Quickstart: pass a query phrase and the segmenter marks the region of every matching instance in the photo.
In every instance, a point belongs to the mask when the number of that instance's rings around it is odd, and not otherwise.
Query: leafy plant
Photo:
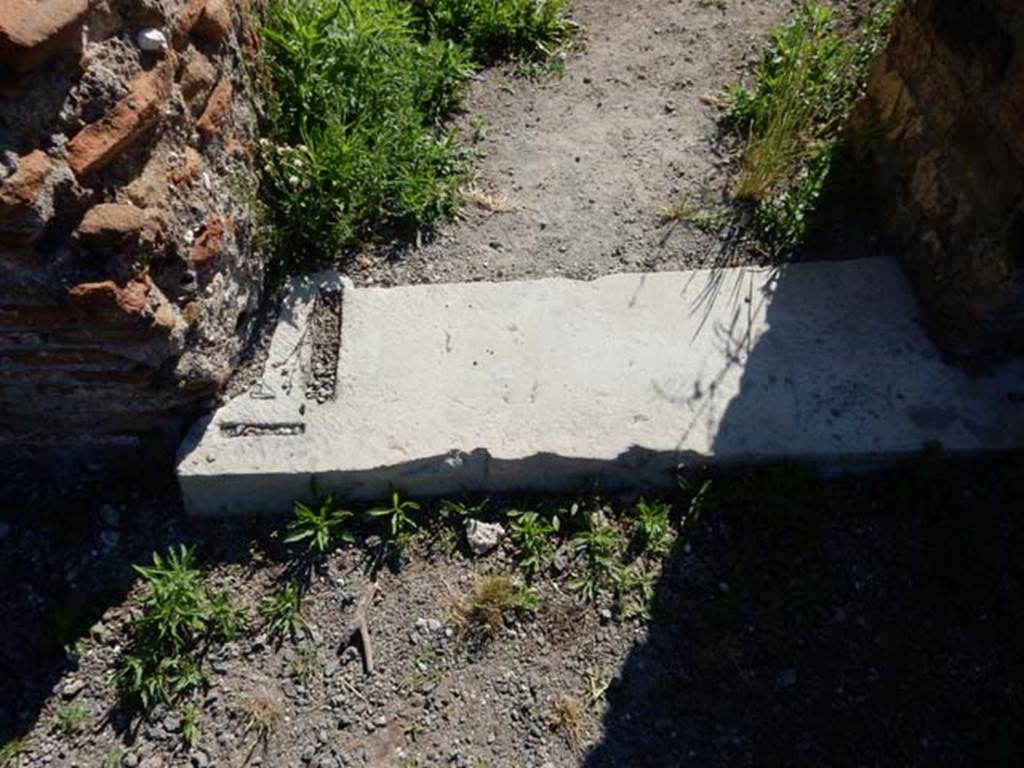
[[[58,711],[55,723],[55,729],[60,733],[66,736],[74,735],[80,731],[88,718],[89,712],[85,705],[79,702],[73,702],[64,706]]]
[[[258,67],[264,74],[263,124],[270,138],[260,145],[264,198],[276,229],[278,245],[318,263],[382,230],[412,234],[454,215],[459,207],[459,190],[467,177],[467,164],[451,133],[438,132],[439,121],[458,103],[463,85],[472,72],[469,56],[462,48],[446,40],[419,37],[410,4],[396,0],[270,0],[263,29],[264,51]]]
[[[578,553],[584,557],[584,566],[583,573],[571,582],[572,588],[578,591],[585,601],[593,602],[605,588],[611,585],[615,574],[621,567],[621,560],[626,544],[625,538],[615,527],[605,524],[577,533],[572,540]]]
[[[644,555],[659,556],[666,554],[671,546],[672,532],[670,523],[671,505],[663,502],[648,502],[641,498],[636,504],[636,517],[632,523],[631,534],[635,549]]]
[[[420,510],[420,505],[414,501],[402,499],[398,491],[392,491],[389,505],[374,508],[369,511],[369,516],[377,518],[387,518],[389,534],[393,540],[399,541],[412,535],[420,527],[412,517],[412,513]]]
[[[520,569],[530,575],[546,567],[553,551],[552,540],[560,528],[560,518],[546,519],[534,511],[522,511],[514,510],[509,512],[510,523],[509,538],[517,550],[517,562]]]
[[[773,29],[771,44],[755,74],[755,83],[751,89],[741,83],[730,91],[725,123],[747,142],[736,188],[737,197],[751,202],[753,230],[773,252],[791,249],[802,241],[808,229],[810,217],[821,194],[830,171],[839,136],[855,99],[863,90],[870,58],[882,43],[897,0],[878,0],[859,42],[841,33],[838,13],[830,4],[806,3],[792,22]]]
[[[186,745],[190,747],[194,745],[198,736],[198,722],[199,714],[195,703],[190,701],[182,707],[181,718],[181,731],[183,740]]]
[[[342,508],[335,503],[333,497],[327,496],[315,509],[297,500],[294,506],[294,518],[287,527],[286,543],[305,543],[308,551],[321,555],[326,553],[342,542],[348,543],[353,541],[352,535],[344,529],[346,523],[354,514],[350,511]]]
[[[469,596],[455,601],[452,612],[455,622],[467,633],[481,635],[492,634],[504,627],[507,617],[523,613],[532,612],[536,609],[538,600],[536,593],[512,576],[505,574],[497,574],[482,577],[477,580]]]
[[[277,638],[289,637],[294,639],[305,624],[301,611],[303,598],[303,587],[297,580],[288,580],[273,595],[262,600],[258,609],[265,622],[265,626],[270,635]]]
[[[463,520],[480,518],[483,514],[488,503],[488,498],[474,504],[464,501],[463,502],[446,499],[442,501],[441,510],[441,517],[446,520],[456,517]]]
[[[612,585],[615,593],[620,615],[625,619],[650,619],[650,605],[654,596],[654,576],[637,561],[627,566],[615,568],[611,575]]]
[[[183,545],[170,548],[165,556],[154,552],[152,567],[133,566],[143,579],[145,591],[141,601],[141,614],[131,621],[128,647],[122,655],[116,678],[122,698],[126,703],[148,709],[158,702],[170,705],[204,684],[206,678],[203,666],[204,657],[211,643],[236,636],[246,624],[246,611],[231,603],[225,591],[216,591],[211,588],[204,573],[196,567],[193,550]]]

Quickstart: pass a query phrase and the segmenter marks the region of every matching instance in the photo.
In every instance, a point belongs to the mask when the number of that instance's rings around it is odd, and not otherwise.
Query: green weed
[[[89,716],[89,712],[83,703],[73,702],[62,707],[57,714],[55,724],[55,730],[59,733],[65,736],[70,736],[76,734],[81,730]]]
[[[20,765],[20,756],[24,750],[24,741],[20,739],[13,739],[0,745],[0,768],[18,768]]]
[[[286,543],[305,543],[309,552],[323,555],[341,543],[349,543],[353,541],[352,535],[344,529],[347,521],[353,517],[353,513],[338,506],[331,496],[327,496],[315,509],[301,502],[294,502],[294,517],[287,527]]]
[[[855,99],[864,89],[869,61],[883,41],[898,0],[877,0],[873,14],[856,40],[840,31],[840,14],[828,4],[806,3],[793,21],[773,30],[772,42],[755,74],[753,88],[741,84],[730,90],[726,124],[747,142],[735,191],[739,198],[751,202],[753,231],[773,253],[788,250],[800,244],[808,231],[810,217],[824,189],[843,128]]]
[[[272,637],[279,638],[288,637],[294,639],[302,629],[304,625],[304,620],[302,615],[303,587],[297,580],[288,580],[273,595],[263,599],[259,606],[259,611],[265,622],[265,628]]]
[[[396,0],[271,0],[263,29],[264,51],[259,70],[264,71],[263,130],[269,138],[259,146],[264,175],[263,195],[274,222],[279,249],[286,247],[296,261],[300,253],[307,262],[322,262],[378,232],[415,233],[457,213],[460,189],[466,179],[467,164],[452,135],[436,128],[458,103],[464,82],[473,72],[468,52],[447,40],[420,37],[410,4]]]
[[[582,598],[589,602],[594,602],[604,590],[612,585],[615,576],[621,567],[621,560],[626,547],[626,540],[622,533],[611,525],[604,524],[581,532],[575,535],[572,540],[577,551],[584,559],[583,573],[572,581],[570,586],[579,592]]]
[[[559,530],[560,524],[558,516],[550,520],[533,511],[523,511],[513,510],[508,513],[510,520],[509,538],[517,550],[517,561],[519,568],[528,575],[532,575],[547,567],[553,552],[553,539]]]
[[[201,687],[206,679],[203,664],[205,654],[213,642],[236,636],[244,627],[247,619],[245,610],[232,604],[225,591],[216,591],[211,588],[204,573],[196,567],[192,550],[183,544],[169,549],[166,555],[154,553],[152,567],[133,566],[142,577],[145,586],[140,615],[131,622],[128,647],[122,656],[116,678],[123,702],[147,710],[156,703],[173,704],[190,692]]]
[[[315,648],[311,647],[303,647],[298,650],[290,665],[289,672],[292,677],[304,683],[308,683],[321,671],[322,667]]]
[[[670,522],[671,504],[660,502],[646,502],[642,497],[636,504],[636,516],[633,521],[630,533],[634,549],[643,555],[660,556],[667,554],[671,546],[673,536]]]
[[[403,500],[398,491],[392,491],[388,505],[372,508],[368,514],[373,518],[386,518],[388,523],[388,530],[391,540],[396,543],[402,548],[409,539],[419,528],[418,523],[413,519],[412,514],[420,509],[419,503],[409,500]]]
[[[195,703],[190,701],[182,707],[181,716],[181,730],[183,741],[189,748],[195,744],[198,737],[199,721],[199,714]]]
[[[488,64],[510,59],[517,59],[534,61],[548,59],[568,42],[575,28],[575,24],[566,17],[566,0],[419,0],[413,3],[414,12],[424,20],[427,31],[432,36],[453,41],[466,48],[474,62]]]

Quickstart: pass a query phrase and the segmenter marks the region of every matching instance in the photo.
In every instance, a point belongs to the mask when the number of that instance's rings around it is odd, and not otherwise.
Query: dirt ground
[[[1012,457],[968,464],[925,459],[893,472],[824,481],[794,472],[714,479],[723,499],[696,523],[682,525],[687,498],[671,498],[681,530],[670,553],[655,566],[649,618],[626,618],[607,594],[587,604],[571,586],[581,566],[571,547],[534,581],[539,606],[482,643],[468,640],[452,619],[452,605],[482,574],[514,571],[516,553],[508,540],[486,558],[471,556],[459,525],[429,524],[401,563],[381,571],[369,610],[377,670],[367,675],[347,631],[357,602],[368,586],[366,560],[372,537],[333,554],[314,571],[304,609],[308,632],[293,641],[273,642],[254,610],[296,562],[277,534],[284,520],[204,521],[183,518],[173,481],[79,489],[72,503],[42,507],[29,500],[0,514],[0,746],[19,740],[11,765],[77,768],[280,767],[639,768],[643,766],[901,766],[1021,764],[1024,756],[1024,621],[1021,459]],[[798,5],[774,0],[645,0],[575,0],[585,45],[569,55],[563,74],[536,82],[494,69],[475,82],[462,128],[478,136],[480,193],[461,221],[421,248],[367,254],[352,267],[358,282],[390,283],[561,276],[589,278],[612,272],[710,266],[722,251],[717,235],[660,223],[660,208],[672,202],[714,203],[728,186],[730,158],[716,138],[715,108],[706,102],[758,56],[767,29]],[[254,620],[240,638],[211,649],[209,687],[200,697],[195,744],[184,744],[181,713],[162,709],[142,721],[119,708],[113,679],[141,593],[132,565],[178,541],[192,544],[212,580],[249,608]],[[508,509],[564,505],[565,499],[493,499],[487,513],[500,523]],[[878,244],[847,232],[838,237],[841,256],[875,252]],[[256,706],[278,713],[264,740],[247,719]],[[617,525],[628,526],[635,498],[613,498]]]
[[[473,557],[459,523],[443,523],[433,505],[420,512],[427,526],[402,561],[380,571],[368,615],[375,659],[374,674],[366,674],[349,632],[356,605],[369,586],[366,566],[376,540],[363,531],[355,545],[331,555],[314,570],[304,608],[307,631],[295,639],[273,642],[255,608],[296,565],[296,554],[276,534],[284,519],[213,522],[181,518],[170,481],[164,493],[128,494],[106,504],[61,509],[58,526],[52,515],[14,518],[0,537],[0,680],[0,741],[21,736],[20,766],[307,767],[620,768],[624,766],[820,765],[847,766],[1015,765],[1024,757],[1024,656],[1021,652],[1024,545],[1018,515],[1024,491],[1021,457],[963,464],[929,455],[894,472],[824,481],[793,465],[716,478],[700,519],[684,523],[686,497],[672,497],[678,534],[670,553],[657,565],[649,618],[628,618],[608,593],[588,604],[573,585],[583,564],[568,543],[532,583],[540,598],[534,613],[507,619],[495,636],[478,641],[464,635],[451,610],[482,574],[515,571],[515,549],[507,538],[495,553]],[[250,627],[236,640],[211,648],[209,687],[198,698],[198,734],[192,747],[184,744],[182,714],[158,708],[147,721],[120,710],[112,681],[141,592],[131,565],[175,542],[192,543],[213,581],[250,610]],[[553,509],[566,499],[492,499],[485,517],[506,524],[508,508]],[[636,498],[612,497],[611,524],[629,527]],[[277,714],[262,741],[248,715],[257,705]],[[72,729],[60,723],[72,707],[80,714]]]
[[[663,208],[675,202],[716,209],[727,202],[734,151],[718,132],[719,109],[713,101],[762,55],[767,29],[787,18],[800,3],[775,0],[726,0],[722,3],[693,0],[573,0],[573,16],[582,26],[579,46],[568,55],[563,72],[538,79],[520,78],[513,67],[485,70],[472,85],[458,131],[471,148],[479,152],[478,179],[461,221],[444,227],[430,243],[371,250],[348,267],[357,283],[392,284],[561,277],[592,279],[609,273],[710,267],[722,263],[724,242],[717,232],[705,233],[690,225],[662,221]],[[815,258],[855,257],[876,254],[880,246],[871,238],[841,231],[821,246]],[[757,253],[729,254],[733,262],[758,260]],[[863,0],[841,0],[836,4],[856,9]]]

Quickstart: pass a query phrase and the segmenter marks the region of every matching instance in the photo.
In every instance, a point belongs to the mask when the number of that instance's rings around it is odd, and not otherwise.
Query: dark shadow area
[[[946,454],[937,443],[894,465],[862,475],[827,477],[819,469],[788,463],[712,473],[714,494],[701,519],[685,529],[658,582],[645,640],[636,645],[608,692],[602,739],[581,761],[588,768],[700,765],[1012,765],[1024,760],[1024,656],[1020,641],[1024,627],[1024,542],[1018,513],[1024,506],[1024,454],[1004,454],[969,459]],[[764,420],[765,404],[792,396],[801,383],[772,378],[801,324],[799,295],[810,287],[781,269],[767,308],[768,331],[751,344],[736,347],[743,369],[740,390],[721,415],[713,450],[734,453],[767,429],[782,439],[814,429],[841,447],[845,434],[857,441],[880,434],[911,405],[892,393],[888,412],[862,413],[858,391],[845,394],[853,424],[827,403],[791,411],[808,423],[774,425]],[[810,348],[794,370],[807,376],[859,351]],[[898,347],[871,351],[876,362],[901,355]],[[723,344],[744,341],[743,329],[729,329]],[[735,297],[712,295],[708,300],[737,301]]]
[[[0,638],[0,746],[25,734],[34,726],[45,703],[57,692],[62,695],[61,680],[78,668],[78,643],[91,636],[98,621],[117,624],[125,618],[125,600],[139,578],[131,565],[151,562],[153,553],[182,542],[196,546],[201,565],[237,563],[249,569],[257,565],[251,545],[254,540],[265,540],[281,519],[265,517],[222,521],[189,518],[182,515],[176,481],[166,469],[153,475],[115,478],[108,474],[81,481],[58,496],[37,473],[35,485],[22,483],[22,501],[6,500],[0,518],[4,527],[0,541],[0,615],[5,619]],[[129,714],[116,709],[107,714],[119,729],[128,725]]]

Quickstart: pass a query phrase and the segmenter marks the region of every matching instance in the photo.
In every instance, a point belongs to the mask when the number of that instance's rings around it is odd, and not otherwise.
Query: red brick
[[[193,115],[199,114],[217,80],[217,70],[208,57],[192,47],[187,54],[187,59],[182,69],[180,77],[180,86],[182,94]]]
[[[226,0],[206,0],[205,6],[194,27],[193,31],[197,36],[214,43],[219,43],[229,33],[233,26],[231,12]]]
[[[202,158],[193,147],[189,146],[185,148],[184,158],[181,163],[174,168],[169,173],[169,178],[172,183],[179,186],[187,186],[198,179],[202,170]]]
[[[202,269],[206,267],[217,257],[222,253],[226,236],[234,235],[234,222],[231,218],[223,219],[215,213],[211,212],[208,216],[205,229],[196,240],[191,249],[190,258],[193,265],[196,269]]]
[[[20,158],[16,173],[0,184],[0,242],[27,242],[39,234],[44,222],[40,221],[36,207],[41,193],[52,171],[52,164],[48,156],[40,150],[36,150]]]
[[[157,123],[161,116],[171,88],[175,61],[174,53],[168,53],[167,57],[152,69],[141,72],[132,80],[129,93],[106,115],[81,129],[68,144],[67,153],[68,163],[77,176],[83,176],[102,169]]]
[[[75,233],[75,238],[86,247],[102,249],[110,248],[121,249],[154,248],[163,239],[165,223],[157,210],[151,209],[143,209],[130,204],[116,203],[102,203],[88,210]]]
[[[68,295],[73,311],[83,316],[98,316],[123,317],[127,319],[143,317],[146,312],[151,285],[148,275],[144,274],[120,286],[112,280],[80,284],[68,290]]]
[[[230,113],[233,95],[233,88],[229,78],[223,77],[210,96],[202,115],[196,124],[201,135],[208,140],[216,134]]]
[[[16,74],[25,72],[41,63],[58,51],[72,44],[89,9],[89,0],[1,0],[0,5],[0,68]]]

